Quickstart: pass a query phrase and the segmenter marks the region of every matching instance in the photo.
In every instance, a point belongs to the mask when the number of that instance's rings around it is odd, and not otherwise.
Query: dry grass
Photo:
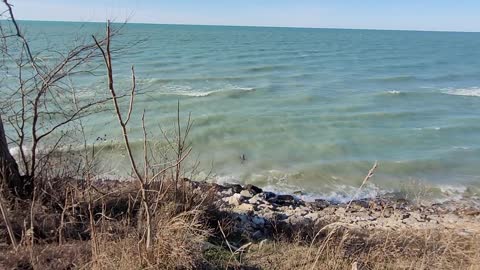
[[[153,242],[152,249],[147,251],[142,243],[142,230],[122,219],[101,218],[96,221],[97,237],[94,242],[90,239],[79,241],[67,237],[66,242],[60,245],[56,242],[37,243],[32,247],[25,241],[21,241],[20,249],[16,252],[8,246],[0,247],[0,269],[130,269],[275,269],[279,270],[296,269],[455,269],[480,269],[480,235],[460,235],[449,230],[436,230],[414,229],[406,231],[362,230],[347,224],[334,223],[324,227],[318,232],[304,232],[315,237],[311,240],[301,237],[296,238],[289,235],[274,235],[274,240],[252,244],[245,252],[233,254],[228,248],[226,241],[215,226],[211,226],[212,220],[219,217],[208,216],[204,210],[212,207],[211,201],[207,201],[205,196],[188,196],[189,190],[182,198],[189,198],[189,210],[184,201],[163,201],[153,217]],[[97,243],[96,252],[91,248]],[[232,242],[239,239],[227,239]]]
[[[154,228],[155,234],[152,251],[145,251],[139,243],[139,235],[129,235],[116,240],[106,239],[100,239],[99,254],[93,258],[88,268],[95,269],[116,269],[120,270],[141,269],[193,269],[202,264],[202,248],[209,233],[200,222],[201,211],[188,211],[175,216],[160,217],[156,219]]]
[[[261,246],[257,245],[244,259],[262,269],[275,269],[279,270],[296,269],[412,269],[480,269],[480,235],[462,236],[446,231],[416,230],[395,232],[378,231],[374,232],[362,232],[343,228],[338,230],[333,229],[325,235],[317,243],[311,244],[306,243],[272,242]]]

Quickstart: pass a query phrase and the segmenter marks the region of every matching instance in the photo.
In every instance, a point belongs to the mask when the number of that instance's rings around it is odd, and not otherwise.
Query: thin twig
[[[16,239],[13,231],[12,226],[8,217],[8,215],[5,207],[3,203],[3,199],[1,195],[0,198],[0,211],[2,214],[3,219],[4,219],[8,234],[14,250],[16,251],[17,249],[18,248]]]
[[[369,171],[359,188],[357,190],[355,194],[347,205],[345,209],[346,210],[348,210],[351,205],[351,204],[356,198],[359,194],[364,185],[369,181],[369,179],[373,177],[375,171],[378,166],[378,164],[376,160],[373,166]]]

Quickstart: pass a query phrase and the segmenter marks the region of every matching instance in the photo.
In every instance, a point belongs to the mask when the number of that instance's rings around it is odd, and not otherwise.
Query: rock
[[[240,193],[240,195],[248,199],[249,198],[253,197],[253,195],[250,191],[246,190],[242,190]]]
[[[263,227],[265,224],[265,220],[263,218],[256,216],[255,215],[252,219],[252,221],[255,225]]]
[[[300,206],[295,209],[295,215],[300,216],[304,216],[308,214],[309,213],[309,209],[306,207],[304,207]]]
[[[330,206],[330,203],[328,201],[321,199],[317,199],[313,202],[310,202],[306,204],[311,208],[316,211],[320,211]]]
[[[238,206],[240,205],[243,199],[243,195],[242,197],[241,195],[237,193],[235,194],[231,195],[233,196],[223,198],[222,200],[228,203],[229,205]]]
[[[267,209],[271,211],[275,211],[278,209],[273,205],[271,205],[267,203],[263,204],[259,204],[258,207],[258,208],[263,209]]]
[[[254,232],[251,236],[253,240],[258,240],[262,239],[264,235],[263,235],[262,231],[258,230]]]
[[[311,222],[312,220],[304,218],[305,217],[299,216],[294,216],[296,215],[288,217],[287,222],[294,226],[297,225],[306,225],[306,224]]]
[[[240,201],[239,199],[234,196],[230,196],[232,197],[228,197],[227,200],[228,204],[235,206],[239,206],[241,202]]]
[[[264,191],[260,188],[256,186],[249,184],[245,186],[245,189],[249,191],[250,191],[251,194],[255,195],[263,192]]]
[[[363,209],[367,209],[371,206],[370,205],[369,201],[363,200],[355,200],[351,202],[350,206],[349,211],[354,212],[361,211]]]
[[[240,223],[244,224],[248,222],[248,216],[244,214],[237,214],[236,217],[237,220],[241,222]]]
[[[312,219],[310,220],[314,221],[318,219],[319,219],[320,215],[318,212],[313,212],[315,213],[309,213],[305,215],[305,218]]]
[[[277,195],[277,200],[284,201],[293,201],[295,200],[293,196],[291,195]]]
[[[236,209],[241,211],[248,212],[253,212],[255,210],[253,205],[245,203],[243,203],[236,207]]]
[[[327,215],[333,215],[337,210],[337,208],[335,207],[329,207],[323,210],[323,212]]]
[[[267,200],[267,201],[271,199],[276,197],[276,194],[272,192],[263,192],[262,195],[263,199]]]
[[[231,184],[233,185],[228,185],[227,187],[231,188],[231,189],[233,193],[240,193],[243,189],[241,185],[237,184]]]
[[[382,211],[381,212],[383,213],[383,217],[387,218],[391,217],[394,212],[394,209],[390,207],[389,207],[387,208],[386,208]]]
[[[220,195],[225,196],[232,196],[234,194],[231,189],[227,189],[227,190],[222,191],[221,190]]]
[[[236,193],[232,195],[232,196],[236,198],[240,201],[243,201],[244,198],[243,197],[241,194]]]
[[[254,196],[247,201],[251,204],[260,204],[264,203],[264,202],[259,195],[256,195]]]
[[[287,205],[291,205],[295,204],[295,198],[291,195],[278,195],[274,197],[267,200],[268,201],[275,204],[287,206]]]

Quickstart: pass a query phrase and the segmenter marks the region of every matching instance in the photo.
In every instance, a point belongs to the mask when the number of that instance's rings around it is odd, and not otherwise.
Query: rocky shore
[[[448,201],[440,203],[428,203],[420,204],[402,198],[396,194],[388,194],[377,198],[353,200],[350,204],[318,199],[314,201],[304,201],[299,196],[284,194],[277,194],[263,190],[253,185],[242,186],[237,184],[229,185],[224,185],[190,182],[199,189],[214,188],[217,197],[215,203],[219,210],[227,214],[235,221],[234,230],[253,240],[267,239],[280,230],[293,233],[312,228],[320,229],[333,224],[351,229],[370,230],[397,231],[404,229],[446,229],[458,234],[467,236],[480,233],[480,198],[474,198]]]

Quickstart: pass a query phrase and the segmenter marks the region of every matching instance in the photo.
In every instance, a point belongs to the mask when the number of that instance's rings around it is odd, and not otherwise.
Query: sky
[[[320,28],[386,29],[414,30],[455,31],[469,31],[480,32],[480,0],[296,0],[140,0],[9,0],[14,6],[17,19],[34,20],[65,21],[98,21],[103,22],[109,19],[116,21],[126,21],[144,23],[222,25],[309,27]]]

